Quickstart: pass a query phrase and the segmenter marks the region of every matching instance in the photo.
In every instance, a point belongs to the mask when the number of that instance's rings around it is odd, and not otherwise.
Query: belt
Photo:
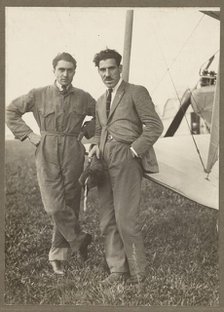
[[[69,136],[78,137],[78,134],[74,133],[56,132],[58,131],[53,132],[49,131],[41,131],[41,135],[57,136]]]

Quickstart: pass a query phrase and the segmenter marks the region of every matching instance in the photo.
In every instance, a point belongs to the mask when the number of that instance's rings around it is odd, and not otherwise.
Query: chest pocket
[[[39,109],[38,112],[39,112],[40,124],[41,130],[50,131],[55,129],[55,112],[54,108],[49,107],[44,109]]]

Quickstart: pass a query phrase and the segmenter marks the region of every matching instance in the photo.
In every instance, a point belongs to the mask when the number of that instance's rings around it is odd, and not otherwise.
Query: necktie
[[[111,100],[113,89],[111,88],[107,90],[106,105],[106,112],[107,118],[108,118],[110,111]]]

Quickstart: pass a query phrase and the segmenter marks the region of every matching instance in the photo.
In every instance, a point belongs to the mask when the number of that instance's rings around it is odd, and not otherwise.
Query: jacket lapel
[[[108,120],[110,119],[116,108],[120,102],[120,101],[124,94],[125,90],[125,83],[123,80],[117,91],[113,101],[112,104],[109,115]],[[106,113],[106,108],[105,110],[105,115]]]
[[[107,92],[103,93],[99,99],[98,98],[97,104],[100,117],[100,120],[102,124],[106,124],[107,123],[106,108],[106,93]]]

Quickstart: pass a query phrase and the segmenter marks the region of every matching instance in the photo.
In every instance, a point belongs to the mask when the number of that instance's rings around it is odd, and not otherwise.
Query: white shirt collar
[[[113,89],[113,91],[111,97],[111,105],[112,107],[112,103],[115,97],[117,91],[123,80],[122,79],[121,77],[117,84]]]
[[[63,89],[61,84],[56,80],[56,82],[55,80],[56,85],[60,91],[64,91],[64,89]],[[70,86],[71,85],[69,85],[67,86],[66,87],[67,91]]]
[[[114,88],[113,89],[113,93],[111,94],[115,95],[118,89],[122,82],[122,78],[120,78],[118,82]]]

